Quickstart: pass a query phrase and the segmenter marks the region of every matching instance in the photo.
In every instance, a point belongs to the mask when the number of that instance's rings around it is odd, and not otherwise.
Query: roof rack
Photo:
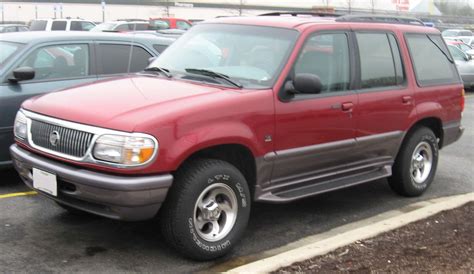
[[[118,21],[133,22],[148,22],[149,20],[144,19],[128,18],[120,18],[122,19],[117,19],[114,21]]]
[[[414,25],[425,26],[425,24],[420,20],[416,18],[410,17],[395,16],[381,15],[343,15],[345,16],[338,17],[335,21],[342,22],[353,22],[382,23],[403,24]]]
[[[335,13],[315,12],[272,12],[270,13],[266,13],[258,15],[261,16],[278,16],[287,15],[296,17],[300,15],[304,15],[318,17],[338,17],[342,15],[340,14]]]

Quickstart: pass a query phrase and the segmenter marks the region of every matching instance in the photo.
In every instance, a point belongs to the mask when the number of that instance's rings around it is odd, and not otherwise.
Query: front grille
[[[91,144],[92,139],[94,135],[91,133],[77,130],[56,125],[35,120],[32,120],[31,127],[32,142],[37,146],[50,150],[75,157],[82,157],[86,154],[87,150]],[[54,146],[50,140],[51,135],[56,131],[59,136],[59,140]]]

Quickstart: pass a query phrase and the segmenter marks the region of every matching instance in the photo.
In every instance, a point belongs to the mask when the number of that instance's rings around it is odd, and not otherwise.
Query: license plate
[[[56,175],[45,171],[34,168],[33,169],[33,186],[34,188],[49,194],[53,196],[57,196],[57,184]]]

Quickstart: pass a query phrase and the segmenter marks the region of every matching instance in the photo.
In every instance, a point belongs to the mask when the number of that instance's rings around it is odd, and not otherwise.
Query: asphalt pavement
[[[472,174],[474,162],[474,94],[470,93],[466,99],[466,107],[462,123],[466,129],[462,138],[457,142],[441,150],[437,174],[432,185],[421,198],[406,198],[398,196],[391,191],[384,179],[284,205],[266,204],[254,204],[248,229],[242,241],[230,255],[213,262],[199,262],[183,259],[165,244],[159,232],[159,220],[153,221],[129,223],[116,221],[94,216],[75,216],[68,214],[49,200],[37,195],[6,197],[5,194],[30,191],[12,171],[0,171],[0,198],[0,215],[0,272],[69,272],[73,271],[116,272],[179,272],[202,271],[219,265],[220,269],[237,261],[242,260],[243,256],[261,253],[311,235],[323,232],[338,226],[366,218],[416,202],[444,196],[474,192],[474,180]]]

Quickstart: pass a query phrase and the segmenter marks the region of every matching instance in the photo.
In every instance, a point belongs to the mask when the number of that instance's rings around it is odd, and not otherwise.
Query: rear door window
[[[67,21],[53,21],[52,23],[51,30],[54,31],[62,31],[66,30]]]
[[[102,66],[102,70],[100,74],[113,74],[132,73],[136,72],[141,71],[148,65],[148,59],[153,56],[143,48],[139,46],[134,46],[122,44],[99,44],[98,47],[99,48],[100,64],[98,64]]]
[[[404,81],[404,77],[400,55],[396,41],[392,34],[384,33],[370,33],[362,32],[356,34],[357,41],[359,50],[361,79],[360,86],[362,89],[387,87],[399,85]]]
[[[405,34],[410,54],[415,71],[416,78],[419,86],[446,84],[458,83],[459,79],[454,62],[440,35],[414,34]]]

